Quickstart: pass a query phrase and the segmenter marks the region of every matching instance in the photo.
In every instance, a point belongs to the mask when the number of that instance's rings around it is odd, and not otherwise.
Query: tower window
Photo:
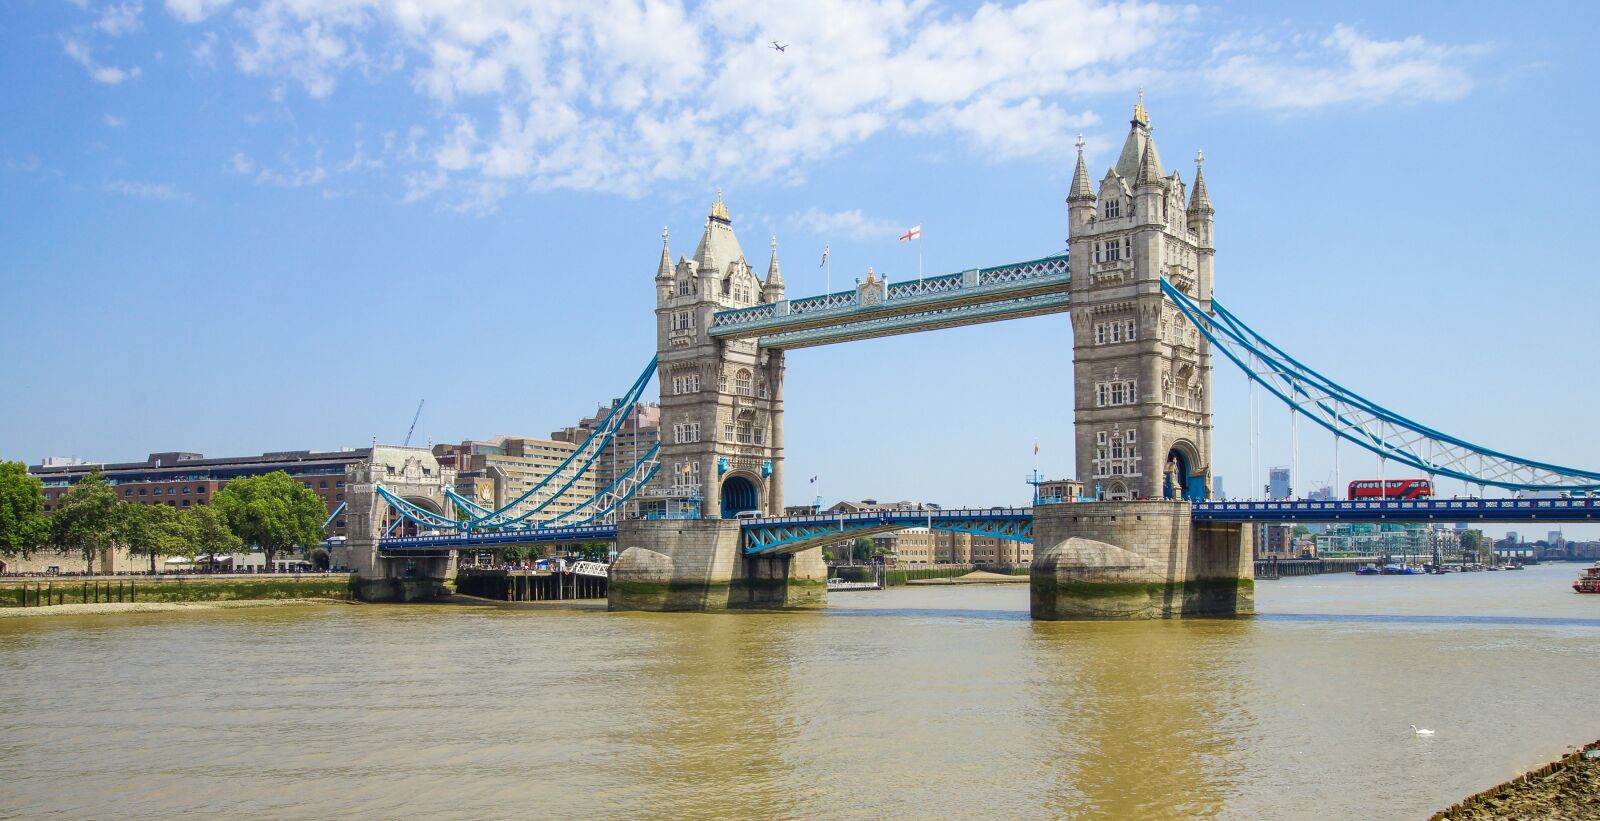
[[[677,296],[686,296],[691,294],[691,284],[687,276],[678,280],[677,285]]]
[[[672,330],[684,330],[693,328],[693,312],[686,310],[672,312]]]
[[[1137,403],[1137,380],[1113,380],[1096,383],[1096,407],[1104,407],[1128,405]]]
[[[1116,218],[1121,215],[1120,200],[1113,198],[1108,198],[1105,203],[1105,214],[1106,218]]]
[[[746,369],[740,369],[735,376],[735,388],[737,394],[748,397],[753,395],[752,384],[752,375],[750,371]]]

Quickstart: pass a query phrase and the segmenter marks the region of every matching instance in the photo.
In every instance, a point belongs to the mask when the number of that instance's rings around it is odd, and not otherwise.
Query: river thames
[[[1235,620],[1096,623],[1031,622],[1026,585],[925,587],[836,594],[825,612],[758,614],[609,614],[599,610],[514,610],[444,606],[295,606],[254,610],[0,619],[0,818],[348,817],[823,818],[1418,818],[1600,736],[1592,692],[1600,674],[1600,598],[1570,592],[1578,565],[1545,565],[1524,571],[1424,577],[1315,576],[1257,584],[1259,617]],[[1408,724],[1437,730],[1419,738]]]

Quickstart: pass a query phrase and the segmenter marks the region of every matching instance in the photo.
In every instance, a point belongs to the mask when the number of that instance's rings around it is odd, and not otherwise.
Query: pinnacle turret
[[[656,278],[659,280],[670,280],[672,277],[672,266],[669,247],[669,233],[666,227],[664,227],[662,233],[663,244]]]
[[[1188,209],[1189,215],[1203,215],[1208,217],[1215,213],[1208,195],[1203,175],[1203,152],[1197,151],[1196,158],[1196,173]]]
[[[716,271],[716,266],[712,251],[713,241],[713,220],[708,217],[702,239],[697,250],[696,258],[697,270],[701,272]]]
[[[782,286],[782,280],[777,252],[777,240],[775,236],[771,238],[771,256],[767,273],[765,283],[769,287],[774,284]]]
[[[1161,185],[1163,175],[1153,138],[1146,138],[1138,174],[1135,181],[1136,185]]]
[[[777,252],[777,240],[775,236],[771,238],[771,257],[766,277],[761,289],[762,302],[775,302],[784,299],[784,285],[780,269]]]
[[[1067,202],[1072,203],[1077,202],[1092,203],[1096,200],[1087,172],[1084,154],[1085,141],[1080,133],[1077,139],[1077,161]]]

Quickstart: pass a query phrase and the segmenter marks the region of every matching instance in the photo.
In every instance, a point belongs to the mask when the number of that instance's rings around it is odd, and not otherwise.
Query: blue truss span
[[[1436,476],[1445,476],[1476,484],[1514,490],[1600,490],[1600,473],[1555,465],[1508,455],[1440,432],[1409,419],[1359,395],[1293,359],[1213,300],[1210,315],[1178,288],[1163,279],[1162,290],[1207,339],[1250,378],[1292,408],[1338,436],[1380,456]]]
[[[757,338],[758,346],[788,349],[1064,311],[1069,308],[1070,267],[1066,253],[1028,261],[894,283],[881,280],[866,281],[851,290],[718,312],[714,315],[709,335],[719,338]]]
[[[1194,521],[1423,523],[1524,522],[1576,523],[1600,521],[1600,496],[1564,499],[1447,499],[1412,501],[1279,501],[1257,502],[1215,501],[1193,503],[1192,514]],[[942,510],[901,510],[759,518],[740,521],[744,553],[754,556],[782,555],[871,534],[919,526],[1024,542],[1032,542],[1033,508],[982,508]],[[381,539],[380,548],[386,556],[457,549],[492,549],[498,546],[616,541],[618,528],[613,523]]]
[[[1032,508],[989,508],[985,509],[920,510],[895,510],[774,517],[746,520],[741,527],[744,549],[748,555],[777,555],[795,552],[856,537],[920,526],[936,530],[955,531],[1016,541],[1032,542]]]
[[[1192,515],[1195,521],[1420,523],[1527,522],[1577,523],[1600,520],[1600,498],[1574,498],[1570,499],[1473,499],[1401,501],[1273,501],[1251,502],[1216,501],[1195,503]]]

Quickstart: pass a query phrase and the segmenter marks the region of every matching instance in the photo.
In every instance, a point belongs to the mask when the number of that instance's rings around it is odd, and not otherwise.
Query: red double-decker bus
[[[1430,480],[1423,478],[1409,479],[1371,480],[1358,480],[1349,482],[1347,500],[1414,500],[1431,498],[1433,494],[1433,487]]]

